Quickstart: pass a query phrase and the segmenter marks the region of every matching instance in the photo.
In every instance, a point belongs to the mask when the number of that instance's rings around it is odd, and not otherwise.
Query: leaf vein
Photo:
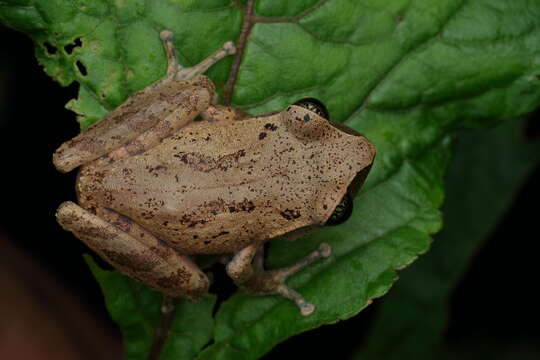
[[[405,53],[399,58],[380,76],[378,81],[376,81],[374,85],[367,93],[362,103],[357,110],[352,113],[345,121],[347,121],[361,112],[367,107],[371,97],[380,86],[385,83],[385,80],[388,79],[391,74],[399,69],[402,64],[411,57],[423,49],[427,47],[440,36],[449,23],[464,7],[468,0],[462,0],[459,6],[457,6],[454,12],[450,14],[436,33],[418,44],[416,47]]]

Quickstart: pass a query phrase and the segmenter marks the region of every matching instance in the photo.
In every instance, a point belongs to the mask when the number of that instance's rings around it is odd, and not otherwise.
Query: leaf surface
[[[473,257],[486,240],[512,202],[517,192],[540,160],[540,142],[524,142],[523,119],[509,119],[495,128],[483,133],[476,131],[461,131],[457,137],[456,150],[446,177],[446,201],[443,207],[445,228],[435,236],[435,242],[428,253],[400,274],[400,280],[384,299],[369,335],[367,344],[362,346],[355,358],[365,360],[416,359],[420,360],[439,359],[442,355],[439,351],[448,320],[448,303],[455,287],[466,271]]]

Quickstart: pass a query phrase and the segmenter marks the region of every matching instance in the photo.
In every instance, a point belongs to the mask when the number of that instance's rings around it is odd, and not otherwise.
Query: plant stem
[[[151,360],[159,360],[165,342],[169,335],[171,326],[174,318],[176,307],[176,300],[173,298],[163,294],[163,300],[161,310],[163,315],[160,323],[157,329],[156,328],[155,338],[150,351],[148,359]]]
[[[244,8],[243,6],[244,18],[242,28],[237,44],[237,51],[229,74],[224,93],[224,105],[230,105],[231,103],[234,89],[243,55],[247,42],[248,36],[253,26],[254,10],[254,0],[249,0]]]

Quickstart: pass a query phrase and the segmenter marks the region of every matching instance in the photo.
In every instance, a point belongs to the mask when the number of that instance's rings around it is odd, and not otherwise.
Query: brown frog
[[[76,186],[79,203],[65,202],[57,209],[57,219],[63,228],[72,232],[119,271],[167,295],[195,300],[207,293],[210,281],[189,256],[200,254],[234,254],[226,266],[227,272],[234,282],[254,294],[280,294],[294,301],[305,316],[311,314],[316,308],[284,283],[286,278],[319,258],[329,256],[332,248],[325,243],[301,261],[285,269],[264,271],[262,247],[267,240],[278,237],[294,238],[318,227],[344,222],[352,210],[352,199],[367,175],[375,156],[374,146],[366,138],[343,125],[330,121],[324,105],[313,99],[304,99],[279,112],[251,117],[234,108],[216,105],[214,85],[203,74],[210,66],[235,50],[231,42],[193,68],[182,68],[175,57],[171,31],[165,30],[161,34],[168,58],[168,69],[165,77],[133,95],[100,122],[64,144],[55,153],[52,160],[59,171],[66,172],[80,166]],[[204,120],[194,121],[200,115]]]

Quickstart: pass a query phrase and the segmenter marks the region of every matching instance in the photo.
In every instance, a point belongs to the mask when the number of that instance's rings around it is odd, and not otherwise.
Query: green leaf
[[[428,254],[400,274],[400,280],[384,299],[369,336],[367,344],[362,346],[355,358],[366,360],[416,359],[439,359],[438,351],[447,325],[448,315],[448,302],[457,283],[466,271],[470,262],[511,203],[518,190],[540,159],[540,142],[530,143],[523,141],[523,121],[509,120],[486,133],[472,132],[461,132],[457,138],[456,150],[446,178],[446,192],[447,200],[443,207],[445,228],[435,236],[435,242]]]
[[[135,360],[139,359],[144,360],[148,359],[160,321],[162,296],[158,293],[135,281],[116,272],[103,270],[94,262],[90,256],[86,255],[85,259],[94,275],[98,281],[104,293],[107,308],[113,318],[118,324],[122,333],[124,341],[126,358]],[[212,310],[215,304],[215,297],[211,296],[195,303],[193,302],[183,301],[177,304],[171,328],[171,333],[164,346],[161,359],[193,359],[200,350],[211,340],[214,323],[212,316]]]
[[[36,43],[36,56],[48,74],[62,84],[80,83],[79,97],[67,105],[76,112],[82,128],[86,128],[138,90],[165,74],[165,55],[157,35],[164,27],[173,30],[182,64],[194,64],[229,40],[238,40],[244,19],[252,19],[245,45],[237,56],[242,57],[237,73],[229,74],[233,58],[225,59],[208,71],[220,92],[232,87],[233,103],[254,114],[279,110],[303,96],[317,97],[327,105],[332,116],[364,133],[377,145],[378,155],[370,177],[356,200],[352,218],[340,227],[322,230],[293,243],[272,241],[268,262],[271,267],[287,266],[312,250],[323,240],[332,244],[334,255],[307,268],[288,282],[318,307],[314,315],[302,318],[292,303],[277,297],[249,297],[239,292],[222,304],[216,314],[212,343],[197,356],[202,359],[255,359],[294,334],[356,315],[376,297],[383,295],[396,279],[396,270],[405,267],[428,249],[432,234],[441,228],[442,178],[450,155],[449,136],[456,128],[485,126],[505,118],[527,113],[540,104],[540,3],[523,0],[436,1],[410,0],[369,1],[334,0],[256,1],[254,8],[256,17],[243,16],[251,1],[127,0],[108,1],[84,0],[1,0],[0,21],[27,33]],[[148,344],[150,335],[141,324],[125,339],[129,358],[138,358],[149,348],[145,345],[132,351],[136,344]],[[121,306],[111,309],[112,316],[123,326],[129,313]],[[102,281],[106,295],[118,291]],[[160,301],[155,297],[147,306],[159,309]],[[211,310],[198,310],[204,319]],[[229,75],[236,80],[225,86]],[[163,358],[175,357],[166,350]]]

